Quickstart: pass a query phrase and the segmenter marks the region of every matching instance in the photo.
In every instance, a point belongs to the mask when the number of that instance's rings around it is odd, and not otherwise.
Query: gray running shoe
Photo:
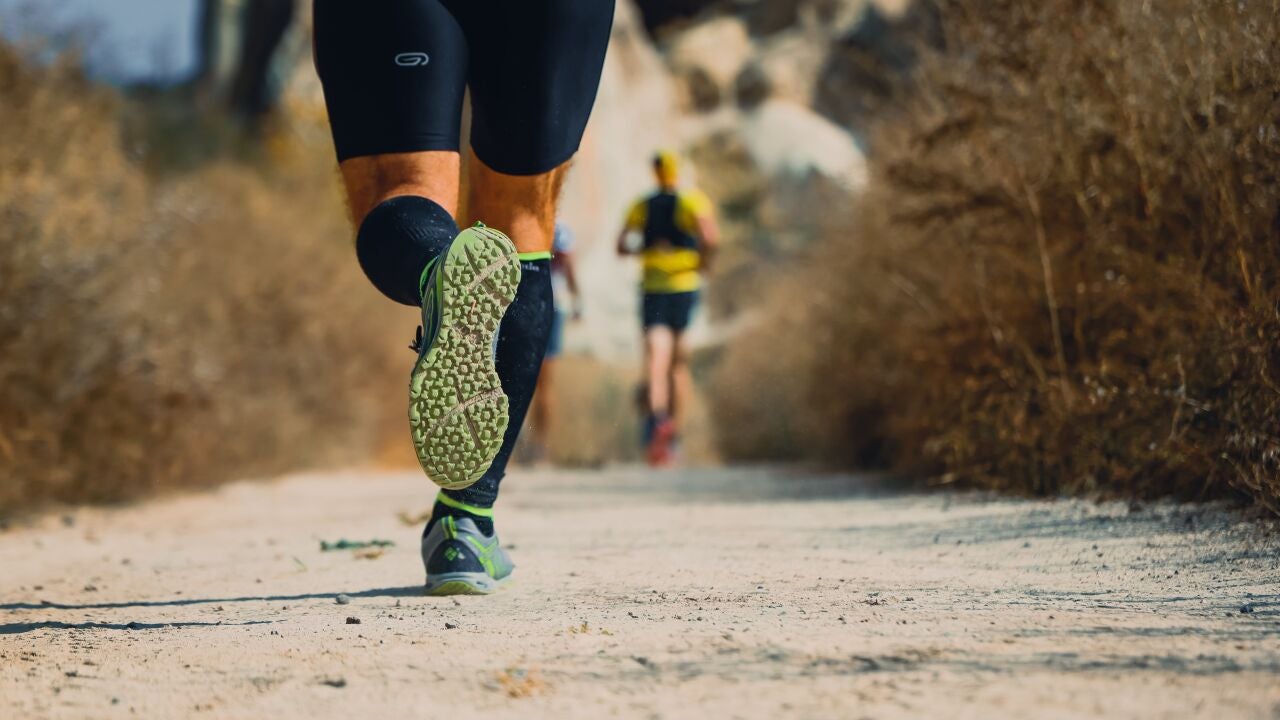
[[[422,325],[411,348],[419,353],[410,381],[409,418],[413,443],[422,469],[433,482],[445,489],[463,489],[477,481],[488,469],[501,446],[508,424],[508,402],[495,368],[493,344],[502,319],[515,296],[521,273],[517,250],[503,233],[478,224],[459,233],[447,250],[429,266],[424,275]]]
[[[497,536],[484,536],[471,518],[457,518],[446,515],[440,519],[422,539],[422,556],[426,572],[425,594],[434,596],[455,595],[483,595],[495,592],[512,573],[514,565],[505,551],[501,548]]]

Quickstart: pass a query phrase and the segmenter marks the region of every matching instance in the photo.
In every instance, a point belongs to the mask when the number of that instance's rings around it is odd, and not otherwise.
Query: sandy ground
[[[516,583],[489,598],[436,599],[419,596],[418,530],[396,519],[429,504],[425,480],[410,474],[334,474],[228,486],[212,493],[43,517],[0,533],[0,717],[436,718],[457,717],[656,718],[1139,717],[1280,718],[1280,536],[1274,523],[1247,522],[1218,507],[1009,501],[962,494],[904,494],[878,488],[868,478],[819,476],[763,469],[654,473],[626,469],[601,472],[514,475],[500,507],[499,527],[518,564]],[[397,543],[379,558],[319,550],[321,539],[391,539]]]

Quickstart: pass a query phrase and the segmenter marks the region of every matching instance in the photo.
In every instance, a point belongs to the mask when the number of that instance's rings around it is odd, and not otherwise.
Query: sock
[[[486,536],[494,535],[493,512],[491,507],[483,508],[470,505],[445,496],[446,491],[441,491],[438,495],[432,511],[431,517],[424,529],[423,536],[425,537],[440,518],[447,516],[458,518],[469,518],[474,521],[478,529]]]
[[[492,508],[498,494],[498,489],[531,402],[547,346],[554,317],[549,253],[521,253],[522,276],[514,300],[501,323],[496,354],[496,368],[509,403],[509,422],[502,445],[490,468],[478,482],[463,490],[443,490],[442,494],[456,502],[483,509]]]
[[[428,263],[449,247],[459,230],[452,216],[434,201],[421,196],[399,196],[383,202],[371,211],[361,224],[356,241],[357,256],[362,269],[376,288],[392,300],[410,306],[421,306],[421,276]]]
[[[651,412],[646,417],[642,435],[643,443],[646,447],[652,442],[658,427],[663,423],[669,419],[669,414],[665,412]]]

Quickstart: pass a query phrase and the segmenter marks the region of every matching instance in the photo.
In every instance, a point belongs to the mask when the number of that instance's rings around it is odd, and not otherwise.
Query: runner
[[[678,160],[674,153],[664,150],[654,156],[653,167],[658,187],[655,192],[637,201],[629,211],[616,245],[620,255],[639,254],[642,266],[642,324],[644,336],[648,416],[644,427],[648,462],[658,467],[672,462],[683,410],[687,408],[692,382],[688,367],[688,350],[684,335],[698,301],[704,274],[709,268],[720,237],[711,201],[697,189],[678,189]],[[632,237],[638,234],[642,241],[633,244]]]
[[[582,298],[577,285],[573,234],[563,222],[557,222],[555,226],[552,263],[553,296],[555,307],[555,315],[548,344],[531,410],[531,428],[534,433],[533,455],[536,462],[546,458],[549,449],[550,435],[555,418],[555,399],[556,359],[563,350],[563,336],[566,319],[577,322],[582,316]]]
[[[422,551],[428,594],[491,593],[513,568],[493,529],[493,504],[532,395],[553,319],[550,261],[558,196],[568,162],[577,149],[595,98],[612,22],[611,0],[398,0],[394,2],[314,1],[315,53],[341,171],[356,224],[356,250],[360,265],[373,284],[393,301],[422,308],[422,325],[411,348],[419,354],[410,378],[409,424],[418,459],[429,478],[442,487],[423,534]],[[467,229],[458,232],[460,129],[464,90],[470,90],[472,116],[468,164]]]

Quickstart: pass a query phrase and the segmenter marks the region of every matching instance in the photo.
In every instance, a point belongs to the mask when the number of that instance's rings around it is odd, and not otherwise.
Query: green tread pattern
[[[411,374],[409,416],[412,439],[420,465],[430,479],[444,489],[461,489],[472,485],[485,473],[501,446],[508,423],[508,403],[495,368],[491,349],[503,316],[514,298],[521,274],[516,248],[503,233],[482,226],[463,230],[448,249],[441,270],[442,323],[438,334],[430,349],[420,357]]]
[[[455,579],[428,585],[425,590],[425,595],[432,596],[475,595],[489,595],[496,591],[498,587],[483,587],[479,584],[474,583],[461,579]]]

